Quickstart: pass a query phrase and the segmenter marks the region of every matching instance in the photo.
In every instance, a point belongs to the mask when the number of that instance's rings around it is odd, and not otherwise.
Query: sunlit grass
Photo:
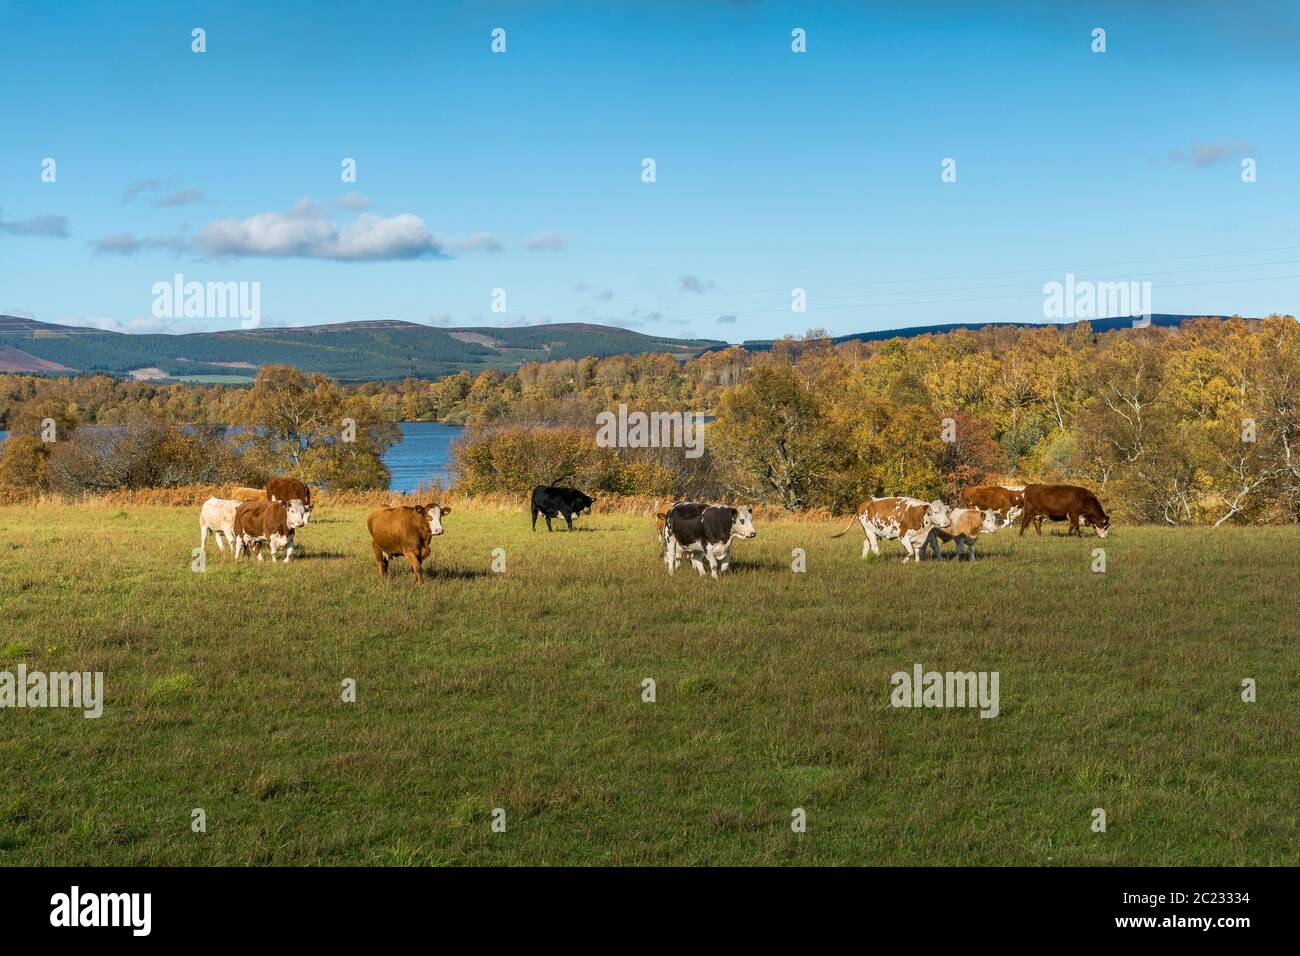
[[[759,538],[736,545],[733,574],[713,582],[684,567],[670,579],[655,550],[653,517],[597,514],[574,533],[530,533],[526,513],[454,511],[417,587],[401,561],[381,580],[371,560],[363,508],[319,506],[290,565],[232,561],[209,543],[207,572],[191,572],[198,508],[0,507],[0,669],[104,671],[104,717],[90,721],[68,711],[0,710],[0,856],[5,863],[459,864],[580,863],[1222,864],[1293,863],[1300,839],[1296,585],[1300,578],[1300,529],[1124,529],[1104,541],[1004,532],[980,542],[981,561],[903,565],[897,543],[883,544],[886,560],[862,561],[859,538],[828,539],[843,523],[758,522]],[[927,669],[1000,671],[1001,716],[985,721],[973,710],[895,710],[889,706],[889,675],[919,662]],[[1258,703],[1240,701],[1242,678],[1258,681]],[[1090,832],[1093,807],[1107,809],[1107,833]],[[807,809],[808,833],[790,831],[793,808]],[[792,548],[807,550],[807,573],[791,573]],[[192,809],[206,810],[208,833],[191,832]],[[507,832],[491,832],[494,807],[506,809]],[[346,677],[357,682],[356,704],[339,699]],[[1095,547],[1106,548],[1106,573],[1091,572]],[[505,549],[506,573],[489,571],[495,548]],[[641,702],[644,679],[656,681],[657,702]]]

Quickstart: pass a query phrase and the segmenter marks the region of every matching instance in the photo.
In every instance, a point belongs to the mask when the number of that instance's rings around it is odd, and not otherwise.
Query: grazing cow
[[[731,507],[679,502],[670,509],[665,520],[666,540],[664,557],[671,575],[681,557],[688,557],[701,576],[706,573],[705,564],[713,579],[729,569],[731,541],[737,537],[752,539],[757,535],[752,523],[752,510],[747,506]]]
[[[683,517],[695,517],[708,506],[703,504],[686,502],[678,502],[677,504],[661,510],[656,513],[657,533],[661,555],[671,571],[675,562],[687,556],[681,546],[675,543],[667,528],[667,519],[669,512],[676,508]]]
[[[898,539],[906,552],[904,560],[921,561],[921,552],[932,528],[947,528],[950,522],[948,506],[941,501],[927,502],[907,497],[894,497],[878,498],[872,497],[858,506],[856,515],[842,531],[830,537],[837,538],[847,533],[855,521],[861,524],[866,537],[862,554],[864,558],[870,553],[879,555],[878,538]]]
[[[440,520],[451,512],[451,508],[431,504],[381,508],[370,513],[367,522],[372,541],[374,560],[382,577],[386,575],[389,559],[401,555],[407,559],[417,583],[422,582],[421,563],[431,554],[430,543],[432,537],[445,533]]]
[[[224,550],[223,535],[229,544],[233,556],[235,549],[234,524],[236,510],[240,504],[239,500],[223,499],[213,497],[206,500],[201,509],[200,519],[201,549],[206,550],[206,537],[211,530],[220,551]]]
[[[1023,513],[1024,499],[1024,486],[1007,486],[985,485],[964,487],[958,494],[959,503],[962,507],[996,511],[1007,524],[1014,521]]]
[[[1030,484],[1024,489],[1024,509],[1021,519],[1019,535],[1023,535],[1031,521],[1035,521],[1037,529],[1041,535],[1041,518],[1045,517],[1053,521],[1069,520],[1067,535],[1077,534],[1082,537],[1080,519],[1095,528],[1099,537],[1106,538],[1110,521],[1095,495],[1083,487],[1064,485]]]
[[[256,500],[266,500],[265,492],[261,489],[246,487],[235,487],[231,493],[231,498],[237,501]]]
[[[305,506],[298,500],[288,502],[248,501],[240,503],[235,512],[233,529],[235,537],[235,558],[239,558],[244,551],[256,544],[257,560],[262,561],[261,542],[267,541],[270,547],[272,563],[276,560],[276,547],[287,544],[285,563],[289,562],[294,546],[294,530],[306,524]]]
[[[540,513],[545,517],[548,532],[552,530],[552,518],[563,517],[569,531],[573,531],[573,520],[582,512],[590,513],[595,500],[583,493],[574,489],[561,487],[540,485],[533,488],[531,498],[532,528],[535,532],[537,518]]]
[[[960,560],[964,546],[969,554],[969,560],[975,560],[975,542],[981,533],[994,533],[1009,523],[997,512],[991,509],[985,510],[974,508],[955,508],[950,513],[950,525],[945,529],[933,528],[922,548],[923,555],[928,545],[937,560],[941,557],[940,541],[956,541],[956,558]]]
[[[302,502],[307,520],[309,521],[312,507],[310,488],[300,480],[290,477],[277,477],[270,480],[266,487],[265,495],[268,500],[288,502],[296,500]]]

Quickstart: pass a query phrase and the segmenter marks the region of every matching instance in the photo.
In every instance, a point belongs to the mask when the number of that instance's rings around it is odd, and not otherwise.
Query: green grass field
[[[733,574],[713,582],[685,568],[670,579],[655,550],[653,519],[613,514],[583,519],[580,533],[529,533],[526,514],[456,508],[418,587],[400,563],[381,581],[370,558],[364,508],[318,507],[290,565],[231,561],[210,543],[207,572],[191,572],[198,508],[0,507],[0,670],[104,671],[106,705],[98,721],[67,710],[0,710],[0,861],[11,864],[1295,864],[1300,846],[1300,689],[1295,586],[1300,580],[1300,528],[1116,529],[1106,541],[1002,532],[981,542],[981,562],[902,565],[897,542],[882,544],[887,560],[862,561],[860,536],[828,540],[841,523],[758,522],[758,539],[736,544]],[[1000,717],[982,720],[975,710],[891,708],[889,675],[920,662],[926,669],[1000,672]],[[807,549],[807,573],[791,573],[791,549]],[[507,572],[489,572],[492,549],[505,548]],[[1244,677],[1258,681],[1258,702],[1241,702]],[[191,809],[206,810],[207,833],[191,832]],[[657,681],[657,702],[641,702],[642,679]],[[1107,832],[1091,831],[1093,807],[1106,809]],[[807,810],[807,833],[791,831],[793,809]],[[343,679],[357,680],[357,702],[341,701]],[[1096,546],[1106,548],[1106,573],[1091,571]],[[506,810],[506,832],[491,831],[495,807]]]

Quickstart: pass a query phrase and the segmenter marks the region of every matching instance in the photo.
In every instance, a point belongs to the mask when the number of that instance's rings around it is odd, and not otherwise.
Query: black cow
[[[589,514],[595,500],[577,490],[569,488],[539,485],[532,490],[531,502],[532,528],[535,532],[537,518],[540,512],[545,518],[548,532],[552,530],[552,518],[563,517],[569,530],[573,530],[573,520],[579,514],[585,512]]]
[[[750,507],[701,506],[693,503],[679,503],[669,511],[665,521],[665,559],[671,575],[681,557],[688,556],[700,575],[706,574],[705,561],[712,577],[717,578],[730,567],[730,545],[734,537],[751,538],[756,536]]]

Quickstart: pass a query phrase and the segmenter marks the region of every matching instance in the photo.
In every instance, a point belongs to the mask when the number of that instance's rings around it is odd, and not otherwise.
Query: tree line
[[[951,496],[974,481],[1064,481],[1092,487],[1121,519],[1174,524],[1300,520],[1300,328],[1290,315],[1259,320],[1196,320],[1172,329],[1147,327],[1095,334],[1089,325],[991,328],[871,342],[834,343],[821,331],[777,341],[769,351],[728,348],[685,360],[661,353],[528,363],[515,370],[347,386],[277,367],[264,368],[252,389],[122,382],[99,375],[57,380],[18,376],[0,379],[0,426],[30,419],[41,402],[79,423],[119,424],[143,419],[199,426],[234,425],[253,430],[243,465],[296,473],[330,486],[358,488],[388,480],[377,457],[394,440],[395,421],[441,421],[469,426],[455,448],[453,473],[460,492],[521,494],[536,483],[573,483],[595,494],[728,498],[842,512],[869,495]],[[703,456],[690,459],[674,448],[603,448],[596,444],[595,416],[622,403],[632,408],[695,411],[710,415]],[[287,381],[300,376],[295,388],[322,395],[319,423],[349,417],[363,425],[363,441],[343,448],[330,430],[299,432],[271,380]],[[12,441],[0,453],[0,486],[8,476]]]

